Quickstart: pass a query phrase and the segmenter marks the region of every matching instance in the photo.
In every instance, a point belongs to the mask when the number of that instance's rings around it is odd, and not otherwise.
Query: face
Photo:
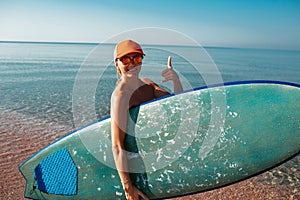
[[[115,64],[118,70],[118,72],[121,76],[126,75],[138,75],[141,69],[142,62],[142,58],[143,58],[140,54],[136,53],[130,53],[116,60]]]

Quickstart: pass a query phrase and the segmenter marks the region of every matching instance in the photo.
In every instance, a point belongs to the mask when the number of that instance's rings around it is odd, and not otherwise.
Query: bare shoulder
[[[151,88],[152,86],[154,90],[154,94],[155,98],[161,97],[167,95],[168,95],[171,93],[162,88],[157,84],[151,80],[147,78],[142,78],[141,80],[146,84],[151,86]]]
[[[141,78],[140,80],[146,84],[154,84],[154,82],[148,78]]]
[[[127,98],[127,93],[128,95],[126,84],[122,82],[119,82],[113,92],[111,96],[111,101],[119,101],[125,98]]]

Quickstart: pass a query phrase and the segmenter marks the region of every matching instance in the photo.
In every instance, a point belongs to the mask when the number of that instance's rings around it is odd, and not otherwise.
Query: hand
[[[129,188],[125,189],[125,193],[126,197],[127,200],[137,200],[141,199],[138,197],[142,197],[145,200],[149,200],[149,198],[134,186],[132,184]]]
[[[168,58],[168,62],[167,69],[165,69],[162,73],[162,75],[165,79],[161,82],[166,82],[170,80],[174,81],[178,81],[179,79],[178,75],[177,74],[173,69],[171,61],[172,61],[172,57],[170,55]]]

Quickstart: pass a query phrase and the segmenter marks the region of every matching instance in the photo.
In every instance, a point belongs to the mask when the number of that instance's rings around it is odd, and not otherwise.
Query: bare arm
[[[124,139],[126,134],[128,115],[128,103],[129,99],[123,94],[121,93],[117,95],[113,94],[111,100],[111,127],[112,149],[115,162],[126,196],[127,199],[131,199],[138,200],[140,195],[144,199],[149,199],[133,185],[130,179],[126,152],[124,146]]]

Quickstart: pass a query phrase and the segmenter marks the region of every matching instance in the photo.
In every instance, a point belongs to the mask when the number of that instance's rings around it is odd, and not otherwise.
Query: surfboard
[[[216,188],[236,182],[252,176],[278,165],[300,151],[300,85],[292,83],[273,81],[243,81],[207,86],[198,88],[152,101],[131,109],[129,113],[130,119],[128,125],[125,143],[131,178],[134,184],[139,188],[151,199],[158,199],[174,197],[196,193]],[[19,169],[26,180],[25,197],[35,199],[125,199],[120,179],[114,164],[111,147],[110,132],[110,118],[107,117],[73,132],[56,141],[38,152],[19,165]]]

